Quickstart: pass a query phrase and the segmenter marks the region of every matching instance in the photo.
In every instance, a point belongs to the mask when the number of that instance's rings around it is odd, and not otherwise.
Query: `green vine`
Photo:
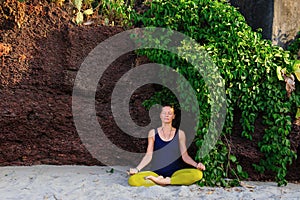
[[[263,115],[263,122],[265,126],[264,135],[258,145],[264,156],[260,163],[253,164],[254,168],[260,172],[271,171],[279,185],[286,185],[286,179],[287,167],[297,155],[291,149],[288,137],[291,130],[292,120],[290,114],[296,114],[295,105],[299,105],[299,100],[293,92],[288,99],[284,83],[278,80],[276,70],[279,65],[291,73],[293,62],[290,53],[277,46],[272,45],[270,41],[262,39],[261,34],[253,31],[239,12],[225,1],[197,0],[184,1],[180,0],[153,0],[149,5],[149,9],[143,13],[135,15],[135,23],[145,26],[164,27],[178,31],[196,40],[209,54],[225,81],[227,100],[227,113],[225,125],[223,129],[222,136],[213,150],[201,160],[207,167],[203,180],[198,184],[205,185],[213,185],[228,186],[238,183],[239,180],[247,177],[247,173],[243,171],[242,166],[238,164],[238,160],[231,152],[230,145],[225,138],[232,133],[234,109],[238,107],[242,112],[241,124],[243,129],[241,135],[250,141],[255,129],[254,125],[259,113]],[[196,143],[200,148],[203,144],[203,138],[206,133],[211,114],[210,109],[211,98],[203,77],[199,76],[190,64],[169,53],[160,51],[156,49],[137,51],[141,55],[145,55],[152,61],[170,66],[185,76],[197,92],[201,117],[197,134]],[[153,99],[145,102],[149,106],[163,97],[162,93],[157,93]],[[196,159],[200,159],[200,151]],[[228,177],[235,178],[228,181]],[[192,57],[193,55],[185,55]]]
[[[89,24],[88,19],[96,15],[99,20],[99,18],[104,22],[100,23],[107,26],[112,26],[119,25],[123,27],[130,27],[132,21],[131,16],[133,11],[134,1],[128,0],[127,1],[121,0],[101,0],[103,1],[95,0],[71,0],[70,3],[73,6],[75,15],[74,18],[74,22],[79,25],[84,24]],[[66,0],[51,0],[58,5],[63,6]]]

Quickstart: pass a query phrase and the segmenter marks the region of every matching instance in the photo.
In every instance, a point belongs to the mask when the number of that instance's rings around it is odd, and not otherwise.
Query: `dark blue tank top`
[[[154,150],[151,165],[152,170],[158,174],[159,175],[166,177],[171,177],[172,174],[176,171],[183,168],[183,163],[180,150],[179,143],[179,137],[178,130],[176,130],[175,134],[172,140],[168,141],[163,141],[160,137],[158,133],[157,129],[155,129],[155,133]]]

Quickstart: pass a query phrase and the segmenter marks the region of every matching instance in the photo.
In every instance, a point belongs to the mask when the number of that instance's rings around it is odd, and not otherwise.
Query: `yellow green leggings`
[[[203,175],[202,171],[192,168],[188,168],[186,169],[182,169],[175,172],[173,174],[170,178],[171,180],[171,185],[190,185],[202,179]],[[143,186],[147,187],[156,185],[153,181],[149,180],[145,180],[145,177],[149,176],[153,176],[158,177],[159,175],[154,172],[150,171],[143,171],[138,173],[131,176],[128,180],[128,184],[132,186]]]

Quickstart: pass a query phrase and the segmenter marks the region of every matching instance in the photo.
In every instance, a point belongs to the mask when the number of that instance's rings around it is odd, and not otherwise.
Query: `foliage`
[[[92,19],[97,20],[95,23],[99,23],[98,19],[100,19],[102,25],[111,25],[109,26],[119,25],[126,28],[132,26],[132,19],[131,17],[133,12],[134,0],[72,0],[68,1],[64,0],[45,0],[53,3],[61,7],[66,6],[67,10],[71,9],[71,15],[74,15],[73,21],[78,25],[85,24],[87,25],[90,24],[89,19],[94,18]],[[18,26],[20,28],[26,17],[24,11],[26,4],[27,0],[6,0],[0,8],[0,14],[7,18],[9,17],[13,17],[15,22]],[[7,7],[4,12],[1,7]],[[13,5],[13,7],[10,6]]]
[[[164,27],[181,32],[196,40],[208,52],[225,81],[227,100],[227,113],[225,125],[222,132],[222,137],[209,155],[200,160],[208,166],[201,184],[227,186],[232,184],[227,181],[227,177],[243,178],[247,177],[235,156],[231,154],[230,147],[226,139],[226,135],[230,135],[234,126],[233,121],[234,110],[238,108],[242,113],[241,123],[243,130],[241,135],[250,141],[255,128],[254,124],[259,114],[263,116],[263,122],[265,126],[264,135],[258,145],[265,158],[253,165],[259,172],[271,171],[275,172],[275,178],[279,185],[286,184],[287,165],[295,158],[295,153],[291,150],[288,136],[291,129],[291,120],[290,113],[295,114],[295,107],[300,103],[294,92],[289,99],[285,90],[284,84],[277,79],[276,69],[278,65],[292,73],[292,59],[290,53],[277,46],[273,46],[270,41],[262,39],[261,34],[252,30],[245,21],[244,17],[225,1],[197,0],[184,1],[180,0],[154,0],[149,4],[149,8],[145,13],[135,15],[135,23],[145,26]],[[185,76],[197,92],[201,117],[199,122],[200,126],[197,131],[197,145],[202,147],[203,139],[206,133],[211,114],[210,110],[211,106],[210,102],[211,98],[208,94],[208,89],[203,77],[199,76],[190,64],[169,53],[155,49],[139,50],[138,53],[147,56],[151,61],[168,65]],[[147,105],[155,104],[155,100],[165,97],[162,93],[157,93],[152,102],[148,100]],[[196,159],[200,159],[200,153]]]
[[[99,9],[99,14],[107,19],[107,23],[111,22],[112,26],[114,23],[115,22],[119,22],[121,26],[130,26],[131,20],[131,14],[134,1],[114,0],[105,0],[100,2],[99,2],[98,6],[100,6]]]
[[[293,41],[291,41],[287,48],[287,50],[289,50],[293,56],[295,60],[296,59],[300,56],[299,53],[300,55],[300,30],[297,34],[297,35]]]
[[[293,41],[289,44],[287,50],[289,50],[293,56],[295,60],[293,67],[293,71],[295,74],[299,82],[300,80],[300,30],[297,34],[297,35]],[[299,127],[300,125],[300,106],[298,103],[297,108],[297,112],[295,117],[296,119],[295,125],[296,123]],[[296,95],[299,96],[300,90],[296,91]]]
[[[133,4],[133,1],[127,1],[129,2],[122,0],[104,0],[100,1],[92,0],[72,0],[72,2],[75,8],[76,12],[75,22],[78,24],[82,24],[84,21],[85,15],[86,17],[87,18],[95,14],[99,14],[99,16],[103,19],[104,25],[110,25],[115,26],[113,25],[118,24],[125,27],[126,26],[130,26],[131,20],[131,16]],[[58,0],[54,0],[60,3],[64,1]]]
[[[296,91],[295,76],[299,83],[300,79],[300,32],[298,32],[298,33],[294,40],[288,44],[287,50],[289,50],[292,56],[292,57],[296,60],[292,61],[292,66],[291,71],[288,72],[286,68],[283,68],[280,66],[277,67],[277,75],[279,80],[284,80],[286,83],[286,89],[288,93],[289,98],[290,97],[290,93],[295,90],[297,96],[298,96],[300,91]],[[294,123],[299,126],[300,126],[300,106],[298,103],[297,106],[297,110]]]

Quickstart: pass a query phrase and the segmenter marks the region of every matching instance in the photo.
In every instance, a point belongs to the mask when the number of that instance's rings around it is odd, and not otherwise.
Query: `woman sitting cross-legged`
[[[139,164],[136,168],[130,168],[129,173],[131,175],[128,180],[129,185],[134,186],[172,185],[189,185],[201,180],[203,176],[202,171],[205,170],[205,166],[201,163],[195,162],[188,154],[186,146],[186,138],[185,134],[182,130],[176,129],[172,126],[172,122],[175,117],[174,109],[170,106],[163,106],[160,115],[162,126],[149,131],[147,152]],[[151,167],[154,171],[140,171],[150,163],[151,161]],[[187,168],[183,168],[183,163],[185,163],[192,167]]]

